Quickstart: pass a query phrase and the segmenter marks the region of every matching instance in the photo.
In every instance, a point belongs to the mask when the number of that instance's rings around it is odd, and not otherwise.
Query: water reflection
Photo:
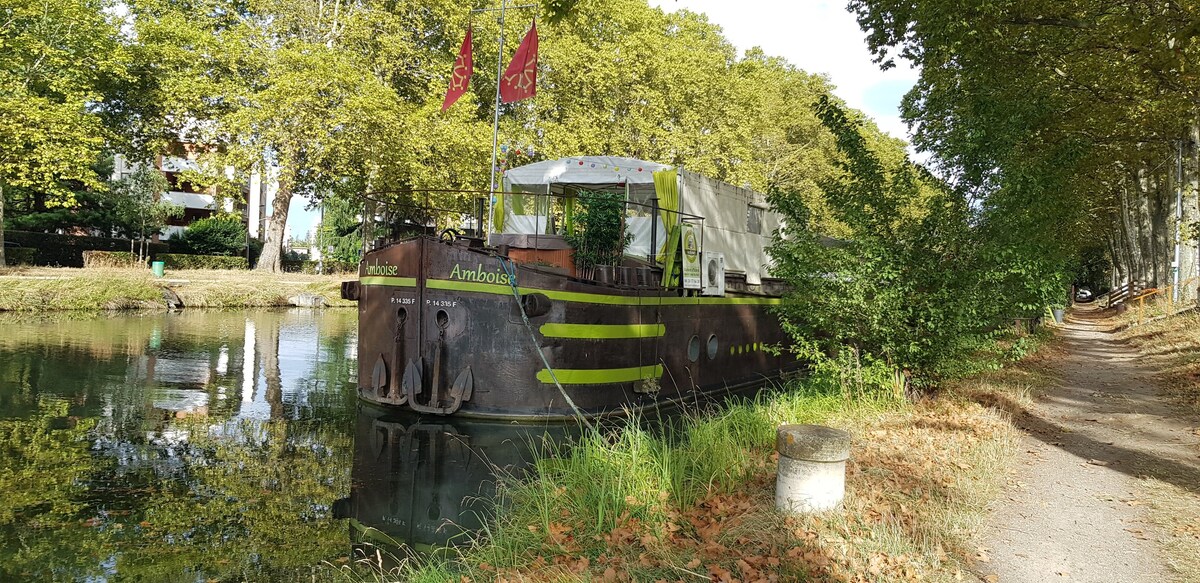
[[[371,406],[362,406],[356,421],[351,496],[337,504],[336,513],[351,519],[351,539],[360,555],[372,556],[378,546],[396,556],[432,550],[465,540],[462,534],[480,529],[495,501],[498,476],[520,475],[527,469],[535,450],[551,447],[553,443],[565,443],[568,433],[577,431],[573,425],[524,425],[391,414]]]
[[[345,524],[333,518],[332,503],[349,492],[355,402],[353,384],[356,325],[352,310],[269,312],[192,312],[138,316],[37,318],[0,314],[0,533],[0,580],[293,580],[310,577],[317,562],[345,557]]]

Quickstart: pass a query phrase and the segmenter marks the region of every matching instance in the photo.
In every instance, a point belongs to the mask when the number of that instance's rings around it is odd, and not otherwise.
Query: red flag
[[[443,112],[453,105],[466,91],[473,71],[472,50],[472,31],[469,27],[453,67],[448,89],[442,107]]]
[[[536,94],[537,60],[538,40],[536,30],[536,23],[534,23],[519,46],[510,64],[502,76],[500,88],[501,102],[508,103],[532,97]]]

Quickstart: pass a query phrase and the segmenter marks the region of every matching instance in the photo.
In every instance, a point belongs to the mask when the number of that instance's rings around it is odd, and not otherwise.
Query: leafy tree
[[[112,189],[118,198],[121,214],[132,229],[141,244],[137,251],[139,260],[144,262],[147,258],[146,251],[147,239],[150,235],[160,232],[170,218],[182,216],[183,207],[162,199],[169,186],[165,177],[156,169],[148,165],[140,165],[133,173],[112,183]],[[130,250],[133,254],[135,241],[131,238]]]
[[[899,54],[921,66],[921,79],[904,101],[904,117],[914,124],[916,145],[937,155],[941,170],[956,187],[975,198],[984,242],[999,294],[1029,305],[1061,297],[1066,280],[1092,244],[1103,240],[1121,278],[1165,283],[1170,274],[1174,192],[1184,186],[1184,223],[1197,215],[1195,188],[1200,183],[1198,149],[1193,144],[1200,141],[1200,115],[1194,97],[1200,89],[1200,80],[1191,73],[1200,62],[1198,7],[1191,3],[1149,3],[1133,0],[1100,3],[1084,0],[1050,3],[985,1],[968,6],[935,0],[854,0],[850,2],[880,62],[886,66]],[[1195,272],[1197,256],[1193,243],[1184,265]],[[1183,158],[1183,185],[1175,174],[1176,157]]]
[[[361,217],[364,208],[346,199],[328,198],[322,204],[322,221],[317,236],[317,244],[322,249],[323,257],[341,262],[357,264],[361,259],[363,246],[363,232],[365,225]]]
[[[117,41],[118,31],[105,10],[109,5],[105,0],[47,0],[35,3],[6,1],[3,5],[4,21],[0,28],[0,114],[0,243],[3,237],[4,190],[15,187],[47,190],[69,202],[73,192],[61,186],[63,180],[75,180],[87,186],[98,187],[101,181],[92,171],[92,165],[103,145],[108,132],[96,111],[104,96],[103,88],[124,73],[121,47]],[[4,265],[3,245],[0,244],[0,268]]]
[[[781,200],[787,226],[772,248],[778,273],[792,282],[797,290],[786,297],[780,311],[800,350],[815,358],[849,349],[911,372],[918,383],[926,384],[942,375],[945,364],[962,355],[984,326],[972,308],[981,298],[976,287],[965,203],[925,171],[907,160],[903,144],[880,134],[877,128],[826,95],[821,97],[815,110],[834,137],[843,158],[838,164],[841,174],[828,176],[821,184],[829,210],[848,235],[845,241],[832,242],[815,232],[805,206]]]

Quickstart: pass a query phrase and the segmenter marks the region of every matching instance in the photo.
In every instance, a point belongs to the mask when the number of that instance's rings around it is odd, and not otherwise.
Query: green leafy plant
[[[237,216],[224,214],[200,219],[191,224],[179,240],[179,250],[200,255],[212,255],[245,256],[247,235],[245,226]]]
[[[578,269],[586,269],[601,265],[616,265],[620,263],[625,249],[632,240],[632,235],[625,232],[624,227],[625,199],[621,193],[587,193],[579,196],[574,219],[574,230],[566,234],[565,238],[573,249],[573,258]]]
[[[161,196],[169,187],[168,182],[161,172],[148,165],[140,165],[133,173],[112,183],[112,188],[119,198],[119,212],[128,224],[132,225],[140,245],[136,250],[139,260],[146,260],[150,235],[160,232],[170,218],[183,216],[184,207],[162,200]],[[134,241],[130,241],[130,253],[135,252]]]

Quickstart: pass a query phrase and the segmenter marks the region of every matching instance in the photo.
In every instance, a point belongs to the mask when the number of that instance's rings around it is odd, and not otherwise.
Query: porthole
[[[710,360],[712,360],[716,358],[718,350],[718,341],[715,334],[708,337],[707,348],[707,355]]]
[[[700,342],[698,336],[693,335],[688,342],[687,354],[689,361],[694,362],[698,361],[700,354]]]

